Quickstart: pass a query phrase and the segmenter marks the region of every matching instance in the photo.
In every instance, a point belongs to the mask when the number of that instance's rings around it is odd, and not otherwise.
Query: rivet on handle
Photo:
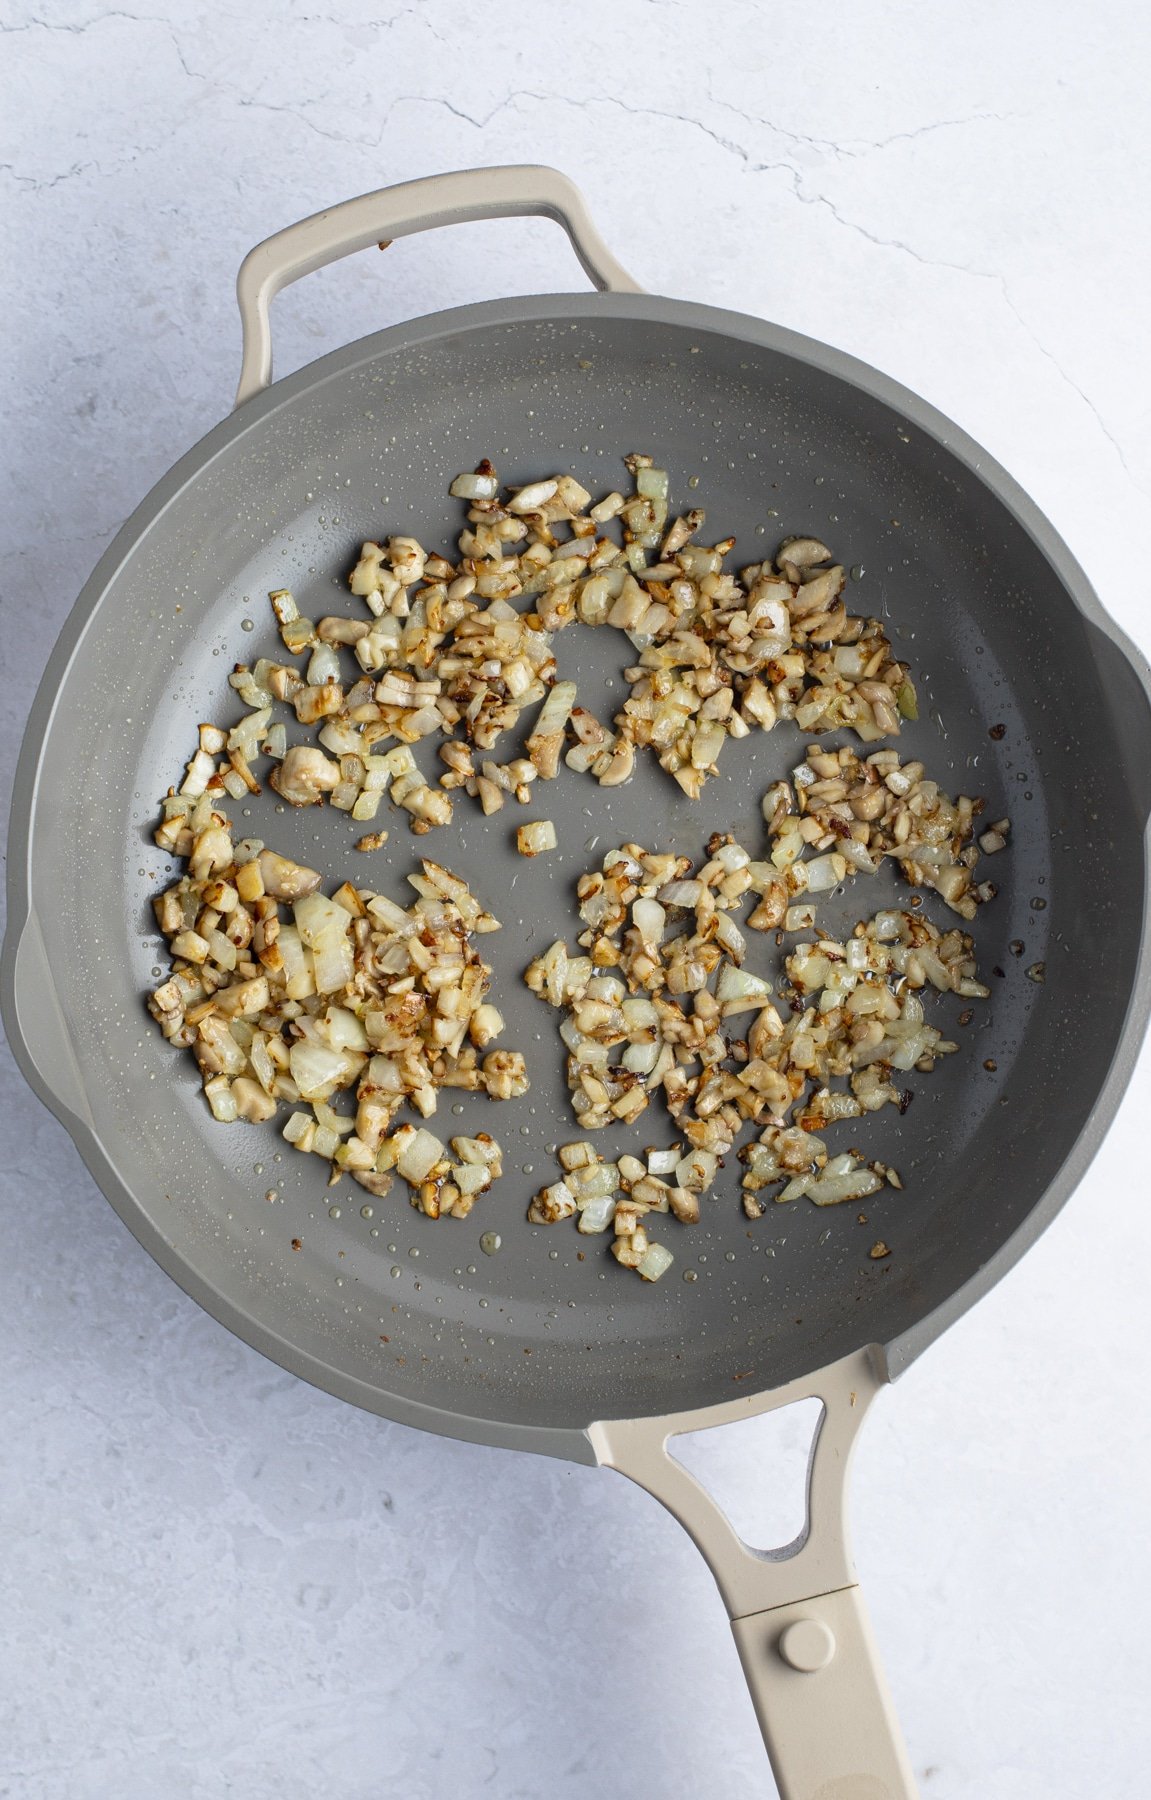
[[[795,1620],[786,1627],[779,1637],[777,1648],[780,1656],[793,1670],[805,1673],[814,1673],[828,1666],[835,1654],[836,1644],[834,1634],[828,1625],[817,1618],[808,1617]]]

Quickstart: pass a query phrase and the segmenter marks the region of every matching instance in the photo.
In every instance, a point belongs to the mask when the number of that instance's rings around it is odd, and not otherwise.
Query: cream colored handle
[[[732,1620],[732,1630],[782,1800],[917,1800],[917,1789],[858,1585],[785,1607]]]
[[[566,176],[546,166],[510,165],[441,174],[382,189],[345,202],[281,230],[251,250],[240,268],[237,290],[243,328],[243,355],[237,407],[264,389],[271,381],[272,351],[269,310],[272,298],[288,284],[352,252],[443,225],[517,216],[547,216],[563,226],[580,263],[597,289],[624,292],[642,291],[610,253],[592,223],[579,190]]]
[[[599,1461],[641,1484],[683,1524],[708,1562],[724,1599],[782,1800],[918,1800],[915,1783],[855,1580],[847,1532],[847,1472],[862,1419],[886,1380],[881,1352],[873,1346],[785,1387],[698,1411],[651,1419],[597,1423],[588,1432]],[[769,1553],[753,1549],[740,1538],[714,1500],[667,1448],[671,1438],[751,1416],[815,1396],[823,1404],[808,1471],[806,1526],[794,1543]]]

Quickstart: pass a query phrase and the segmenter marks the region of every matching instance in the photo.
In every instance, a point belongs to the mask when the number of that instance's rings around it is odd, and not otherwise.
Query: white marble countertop
[[[561,9],[351,0],[329,11],[168,0],[103,9],[98,0],[6,1],[3,46],[4,307],[10,381],[4,448],[4,768],[15,758],[24,701],[77,590],[112,533],[153,480],[229,407],[239,358],[232,276],[249,244],[318,206],[393,180],[486,161],[550,161],[578,179],[610,245],[648,287],[758,313],[850,349],[924,394],[986,444],[1050,514],[1127,630],[1151,649],[1143,551],[1151,486],[1146,300],[1151,261],[1136,173],[1151,153],[1149,14],[1134,4],[930,7],[875,0],[832,9],[790,0],[593,0]],[[169,1283],[103,1204],[66,1137],[3,1062],[3,1632],[0,1636],[0,1794],[8,1800],[473,1800],[740,1799],[773,1791],[722,1609],[691,1544],[652,1502],[611,1476],[433,1439],[359,1413],[289,1378],[229,1337]],[[925,1800],[1142,1800],[1151,1651],[1140,1613],[1151,1581],[1146,1130],[1151,1062],[1145,1055],[1109,1140],[1074,1201],[1025,1262],[886,1397],[858,1455],[857,1554]],[[521,222],[500,232],[411,240],[384,269],[367,257],[312,278],[277,303],[281,370],[390,321],[497,292],[574,288],[576,266],[554,226]],[[714,1447],[716,1479],[746,1512],[765,1473],[737,1436]],[[597,1548],[606,1532],[635,1536],[626,1578],[604,1587]],[[634,1724],[612,1720],[622,1682]]]

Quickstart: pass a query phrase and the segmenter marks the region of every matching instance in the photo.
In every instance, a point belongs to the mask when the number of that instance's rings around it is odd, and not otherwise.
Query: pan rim
[[[331,1394],[394,1421],[468,1441],[528,1450],[594,1465],[597,1457],[586,1427],[532,1425],[453,1411],[393,1393],[307,1353],[218,1291],[153,1223],[140,1199],[120,1182],[97,1136],[36,1069],[20,1028],[16,997],[16,955],[31,918],[31,853],[43,741],[74,656],[105,594],[153,526],[219,455],[310,388],[379,358],[420,347],[464,331],[562,318],[643,319],[749,343],[831,376],[897,411],[962,464],[1030,538],[1083,618],[1106,638],[1136,674],[1151,718],[1151,668],[1122,628],[1108,615],[1063,539],[1009,473],[946,415],[894,379],[844,351],[749,315],[692,302],[643,294],[544,295],[471,304],[397,324],[337,349],[283,378],[217,424],[161,477],[122,526],[85,584],[49,656],[26,726],[13,785],[8,848],[8,921],[0,964],[0,1009],[16,1062],[36,1095],[69,1133],[94,1181],[139,1243],[184,1291],[223,1326],[284,1369]],[[1055,1217],[1086,1172],[1114,1118],[1138,1056],[1151,1005],[1151,935],[1147,928],[1151,826],[1144,831],[1144,920],[1136,973],[1113,1057],[1089,1117],[1056,1175],[1015,1230],[978,1271],[932,1311],[883,1346],[888,1376],[900,1374],[928,1345],[1007,1273]]]

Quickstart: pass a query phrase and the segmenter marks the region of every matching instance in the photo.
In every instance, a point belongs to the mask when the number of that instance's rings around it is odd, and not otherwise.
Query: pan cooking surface
[[[594,1418],[698,1406],[785,1381],[859,1345],[906,1333],[976,1272],[1021,1223],[1074,1145],[1116,1048],[1139,933],[1135,804],[1115,775],[1120,754],[1089,629],[1036,545],[973,474],[899,410],[777,347],[783,336],[744,320],[745,340],[709,328],[703,310],[605,297],[469,309],[469,324],[433,321],[354,346],[280,386],[166,504],[104,594],[68,670],[47,742],[33,838],[33,901],[57,968],[95,1129],[120,1180],[192,1272],[188,1284],[273,1354],[382,1412],[420,1402],[472,1418],[578,1428]],[[789,725],[726,747],[719,776],[694,804],[644,755],[628,787],[611,792],[570,771],[489,819],[461,796],[451,826],[417,839],[397,809],[380,809],[391,840],[368,857],[351,848],[362,828],[329,808],[292,812],[269,793],[229,808],[239,830],[325,871],[409,900],[403,878],[423,850],[462,874],[505,927],[481,944],[508,1027],[501,1042],[528,1054],[532,1092],[504,1105],[445,1093],[431,1126],[441,1137],[485,1127],[504,1145],[506,1176],[463,1223],[417,1215],[402,1188],[381,1201],[282,1144],[274,1127],[217,1126],[207,1114],[191,1057],[171,1051],[145,1016],[142,997],[164,960],[149,904],[170,866],[150,842],[158,799],[192,752],[197,722],[239,716],[225,679],[234,662],[279,651],[266,591],[290,586],[306,616],[361,611],[345,584],[361,538],[411,531],[429,548],[452,546],[463,516],[447,482],[486,454],[513,484],[568,469],[599,496],[621,482],[620,456],[636,448],[672,471],[672,505],[706,507],[705,541],[736,535],[735,565],[762,559],[786,533],[817,532],[855,573],[848,604],[886,619],[896,652],[911,661],[921,711],[898,745],[948,789],[986,795],[989,818],[1012,817],[1012,846],[986,866],[1001,891],[973,926],[981,974],[994,991],[963,1030],[959,998],[940,998],[928,1016],[962,1045],[931,1077],[912,1076],[913,1105],[827,1129],[832,1151],[853,1145],[898,1167],[906,1188],[829,1210],[800,1201],[745,1220],[732,1156],[694,1229],[659,1221],[676,1264],[654,1288],[614,1266],[603,1237],[525,1223],[529,1195],[555,1173],[550,1147],[581,1135],[569,1108],[555,1014],[522,986],[523,966],[557,935],[575,939],[574,880],[624,840],[699,857],[710,832],[729,829],[756,856],[766,847],[759,796],[801,758],[805,736]],[[606,719],[622,696],[626,640],[576,627],[554,640],[561,674],[580,681],[579,701]],[[897,898],[893,876],[857,880],[818,910],[820,925],[839,931]],[[633,1128],[595,1135],[602,1154],[675,1141],[671,1120],[654,1101]],[[561,849],[528,862],[511,847],[518,822],[554,818]],[[749,968],[775,967],[775,939],[750,933]],[[955,921],[933,894],[924,907],[941,926]],[[76,740],[99,783],[77,780]],[[1083,818],[1094,820],[1093,861],[1084,855]],[[1048,965],[1043,987],[1024,975],[1036,960]],[[484,1255],[480,1235],[495,1231],[503,1247]],[[877,1263],[867,1253],[882,1238],[893,1253]]]

